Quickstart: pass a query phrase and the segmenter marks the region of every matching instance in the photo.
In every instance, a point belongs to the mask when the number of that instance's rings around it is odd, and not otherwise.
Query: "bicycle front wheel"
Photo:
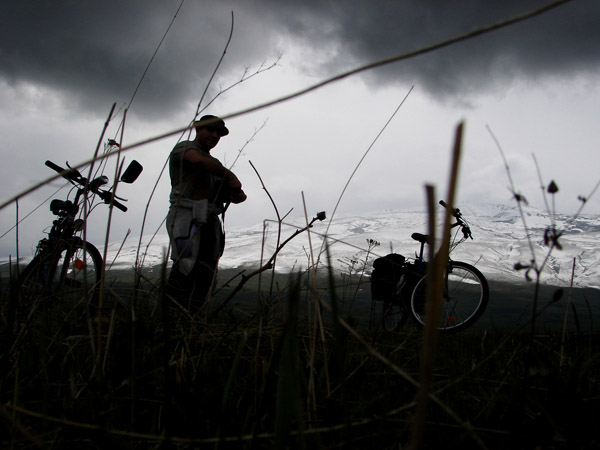
[[[93,245],[78,238],[74,238],[67,241],[60,242],[56,249],[36,256],[22,273],[18,285],[21,296],[31,302],[50,297],[56,300],[81,302],[82,301],[92,304],[96,304],[102,269],[102,258],[99,252]]]
[[[461,262],[450,261],[443,278],[442,312],[438,320],[438,329],[446,331],[458,331],[463,330],[474,324],[481,316],[485,310],[489,299],[489,289],[487,281],[481,272],[472,265]],[[416,285],[411,296],[411,310],[414,317],[419,324],[424,325],[426,320],[425,289],[427,274]]]

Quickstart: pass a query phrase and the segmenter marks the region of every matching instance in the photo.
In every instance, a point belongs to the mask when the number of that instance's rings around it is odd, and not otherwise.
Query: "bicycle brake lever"
[[[67,161],[65,164],[70,170],[73,174],[72,178],[81,179],[82,177],[82,176],[78,170],[71,167]]]
[[[462,229],[465,240],[467,238],[471,238],[473,241],[472,234],[470,229],[471,228],[467,226],[463,226],[463,229]]]

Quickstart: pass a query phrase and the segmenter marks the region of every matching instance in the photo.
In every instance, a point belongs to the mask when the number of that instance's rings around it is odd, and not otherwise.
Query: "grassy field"
[[[563,337],[561,319],[540,320],[537,334],[529,334],[527,306],[532,287],[492,283],[490,306],[478,327],[462,333],[440,336],[435,347],[431,379],[425,400],[417,394],[427,371],[423,368],[424,342],[421,330],[411,326],[398,333],[383,332],[372,316],[368,285],[337,279],[331,289],[326,276],[314,282],[292,275],[254,277],[215,317],[208,312],[192,317],[168,303],[160,293],[160,271],[147,272],[134,290],[132,273],[111,273],[103,311],[99,318],[80,305],[45,302],[25,328],[10,330],[3,324],[0,358],[2,369],[0,439],[2,448],[361,448],[370,449],[427,448],[569,448],[592,448],[600,446],[600,336],[587,309],[597,291],[577,291],[577,326],[571,313],[568,330]],[[214,297],[213,307],[226,298],[229,287],[224,287]],[[556,288],[548,288],[540,297],[541,306],[552,298]],[[321,300],[337,307],[331,312],[314,306]],[[564,314],[566,298],[551,305]],[[221,272],[221,283],[236,273]],[[426,409],[424,422],[418,420],[418,410]],[[422,441],[416,429],[423,427]]]
[[[568,319],[567,326],[570,331],[597,332],[600,327],[600,290],[591,288],[574,288],[571,294],[572,305],[567,308],[569,288],[542,284],[540,288],[540,304],[543,310],[539,314],[537,320],[539,328],[542,332],[556,332],[562,330],[565,312],[568,308]],[[534,282],[511,282],[495,280],[488,280],[490,287],[490,301],[484,314],[472,328],[479,331],[493,329],[507,331],[525,327],[531,318]],[[261,278],[257,276],[250,279],[233,299],[227,302],[228,312],[243,317],[252,317],[267,299],[271,299],[272,305],[278,306],[280,297],[286,295],[286,290],[289,283],[289,274],[265,272]],[[374,312],[371,298],[369,278],[355,276],[351,280],[336,276],[337,296],[341,314],[352,316],[358,328],[373,326],[373,315],[380,312],[377,308],[380,304],[376,302]],[[132,298],[136,298],[138,307],[156,307],[160,268],[145,270],[137,292],[134,288],[134,272],[112,270],[109,274],[107,284],[110,288],[106,297],[113,300],[119,298],[128,301]],[[242,271],[235,269],[219,271],[218,285],[212,305],[218,305],[240,281]],[[320,274],[317,279],[316,288],[318,292],[327,292],[329,288],[327,277]],[[278,297],[269,291],[284,288]],[[558,291],[563,293],[559,301],[553,301]],[[301,311],[301,315],[306,315],[309,311]],[[243,273],[249,273],[252,269],[248,269]]]

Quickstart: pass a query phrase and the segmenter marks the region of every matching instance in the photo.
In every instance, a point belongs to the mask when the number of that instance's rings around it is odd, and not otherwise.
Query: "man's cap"
[[[194,126],[197,130],[200,127],[209,127],[213,128],[218,132],[220,136],[225,136],[229,134],[229,130],[226,128],[225,123],[222,119],[216,116],[212,115],[205,115],[198,120],[194,122]]]

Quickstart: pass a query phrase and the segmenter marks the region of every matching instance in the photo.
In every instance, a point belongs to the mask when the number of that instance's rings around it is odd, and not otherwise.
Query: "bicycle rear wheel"
[[[55,250],[40,254],[33,259],[23,272],[18,282],[18,286],[22,299],[31,302],[50,297],[56,300],[76,302],[85,302],[96,305],[102,269],[102,258],[99,252],[92,244],[85,242],[78,238],[74,238],[67,241],[60,242]]]
[[[458,331],[463,330],[474,324],[481,316],[485,310],[489,299],[489,289],[487,281],[481,272],[472,265],[461,262],[450,261],[444,276],[444,283],[442,303],[442,311],[438,323],[438,329],[446,331]],[[424,325],[426,320],[425,289],[427,275],[416,284],[411,297],[411,310],[414,317],[419,324]]]

